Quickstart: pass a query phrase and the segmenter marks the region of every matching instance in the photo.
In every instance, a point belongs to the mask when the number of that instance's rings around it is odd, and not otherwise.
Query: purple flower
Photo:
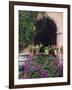
[[[61,70],[63,70],[63,62],[64,61],[60,60],[58,66],[60,69]]]
[[[29,59],[31,62],[33,55],[31,53],[28,57],[28,61]]]
[[[40,71],[41,67],[40,65],[36,65],[32,66],[32,71],[36,71],[36,72]]]
[[[44,70],[43,70],[40,75],[41,79],[42,78],[48,77],[48,72]]]
[[[27,72],[29,71],[29,66],[28,62],[25,62],[24,67],[24,71]]]
[[[63,61],[61,60],[57,60],[59,59],[55,60],[55,64],[57,65],[60,70],[63,69]]]
[[[55,64],[58,65],[59,64],[59,60],[55,60]]]

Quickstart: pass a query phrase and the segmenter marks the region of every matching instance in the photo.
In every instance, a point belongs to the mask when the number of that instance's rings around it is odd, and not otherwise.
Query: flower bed
[[[24,65],[19,65],[19,79],[23,79],[36,78],[42,78],[57,77],[62,77],[63,75],[63,62],[62,61],[64,60],[59,60],[59,58],[55,56],[51,55],[42,54],[36,55],[32,55],[32,54],[28,56],[28,60],[27,61],[22,64]]]

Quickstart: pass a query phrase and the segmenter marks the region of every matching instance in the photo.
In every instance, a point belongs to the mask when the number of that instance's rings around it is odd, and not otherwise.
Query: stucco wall
[[[47,12],[47,15],[51,17],[55,22],[57,26],[57,46],[59,47],[63,45],[63,13],[59,12]]]

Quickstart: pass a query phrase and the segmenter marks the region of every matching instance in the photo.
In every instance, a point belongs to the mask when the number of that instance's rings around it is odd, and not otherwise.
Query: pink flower
[[[29,65],[27,61],[24,65],[24,71],[27,72],[29,71]]]
[[[28,59],[28,60],[32,60],[33,55],[31,54],[29,54]]]

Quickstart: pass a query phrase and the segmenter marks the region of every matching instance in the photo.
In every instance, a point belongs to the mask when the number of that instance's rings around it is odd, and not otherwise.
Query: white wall
[[[8,82],[9,74],[8,76],[9,69],[8,71],[9,67],[9,41],[8,43],[9,35],[9,14],[8,9],[9,11],[9,5],[8,4],[9,0],[1,0],[0,3],[0,90],[8,90]],[[48,90],[71,90],[72,88],[72,82],[70,86],[58,86],[48,87],[34,88],[24,89],[27,90],[42,90],[40,89],[45,90],[43,89]],[[40,2],[57,3],[60,3],[69,4],[67,3],[71,4],[71,8],[72,6],[72,0],[38,0],[39,3]],[[34,1],[32,2],[38,1],[36,0],[21,0],[24,1]],[[72,18],[71,16],[71,20],[72,22]],[[71,75],[72,77],[72,73],[71,71]],[[72,11],[71,14],[72,16]],[[71,36],[72,39],[72,34]],[[70,32],[72,33],[72,31]],[[19,90],[21,90],[20,88]],[[22,90],[24,90],[23,88]],[[71,63],[72,65],[72,62]],[[72,66],[71,67],[72,69]]]

